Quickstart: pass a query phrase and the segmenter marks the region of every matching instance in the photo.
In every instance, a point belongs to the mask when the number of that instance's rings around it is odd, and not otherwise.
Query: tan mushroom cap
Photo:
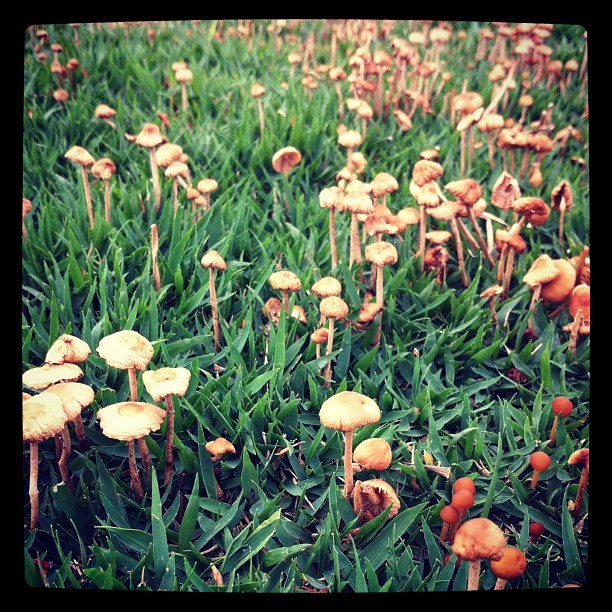
[[[511,206],[513,202],[521,197],[521,191],[517,180],[510,174],[504,170],[495,182],[492,189],[491,198],[491,203],[495,206],[504,210],[508,210]]]
[[[426,233],[426,239],[435,244],[443,244],[449,241],[452,237],[451,232],[444,230],[434,230]]]
[[[181,146],[174,143],[162,143],[155,152],[155,158],[159,167],[168,167],[174,162],[181,161],[181,158],[184,152]]]
[[[109,366],[121,369],[133,369],[144,370],[152,358],[155,350],[149,340],[134,330],[124,330],[109,335],[103,338],[100,341],[96,350],[100,357],[106,360]]]
[[[383,305],[375,302],[365,302],[361,305],[358,319],[359,323],[370,323],[375,319],[379,312],[383,311]]]
[[[184,69],[188,67],[188,64],[184,61],[176,61],[171,64],[171,68],[175,73],[179,70],[180,70]]]
[[[316,344],[325,344],[328,340],[329,334],[329,330],[326,328],[320,328],[311,333],[311,338],[312,342]]]
[[[70,334],[61,334],[51,346],[47,352],[45,358],[45,363],[51,364],[74,363],[84,362],[89,356],[91,352],[89,345],[84,341]]]
[[[583,464],[587,469],[589,468],[590,452],[589,448],[582,448],[573,452],[568,459],[568,464],[572,465],[579,464]]]
[[[385,172],[377,173],[371,183],[372,187],[372,195],[377,198],[387,194],[395,192],[399,187],[398,181],[391,175]]]
[[[143,382],[147,391],[156,402],[161,402],[167,395],[175,395],[181,397],[185,395],[191,378],[191,372],[187,369],[183,367],[162,367],[155,370],[147,370],[143,372],[142,377]]]
[[[348,168],[348,166],[344,166],[341,170],[336,173],[335,178],[338,181],[344,180],[345,181],[352,181],[357,179],[357,173],[353,170]]]
[[[91,170],[94,176],[103,180],[109,180],[114,175],[116,171],[116,167],[113,161],[109,158],[105,157],[99,159],[92,165]]]
[[[525,252],[527,248],[527,244],[523,238],[518,233],[514,233],[504,230],[497,230],[495,236],[496,246],[498,251],[501,251],[504,245],[506,244],[518,254],[521,254]]]
[[[82,166],[91,166],[95,163],[95,159],[87,150],[82,147],[78,146],[73,146],[66,152],[64,157]]]
[[[427,183],[435,180],[442,176],[444,171],[442,166],[438,163],[434,161],[425,159],[421,159],[415,163],[412,173],[412,180],[418,187],[422,187]]]
[[[95,394],[93,389],[89,386],[82,383],[74,382],[68,382],[66,383],[58,383],[47,388],[41,395],[48,393],[56,394],[63,401],[63,408],[68,421],[73,422],[81,413],[82,409],[91,404],[94,400]]]
[[[506,538],[500,528],[490,520],[486,518],[479,517],[465,521],[457,531],[452,548],[453,553],[463,560],[474,561],[482,559],[499,560],[503,557],[503,551],[506,546]]]
[[[64,363],[62,364],[45,364],[42,366],[33,368],[23,373],[22,378],[22,382],[27,388],[38,390],[42,390],[52,385],[62,382],[73,382],[83,377],[84,374],[80,367],[71,363]]]
[[[38,394],[23,401],[22,408],[23,441],[37,443],[41,442],[62,432],[67,420],[62,401],[57,395],[49,394]]]
[[[463,203],[470,206],[475,204],[482,197],[482,187],[478,182],[471,178],[468,178],[448,183],[444,188],[448,191]]]
[[[551,281],[558,277],[560,273],[553,261],[547,254],[542,254],[534,260],[531,267],[528,272],[524,275],[522,280],[532,289],[534,289],[538,286]]]
[[[272,166],[276,172],[285,173],[289,171],[296,166],[302,161],[302,156],[298,149],[291,146],[287,146],[274,153],[272,160]]]
[[[133,402],[129,401],[116,403],[105,407],[98,410],[97,415],[103,434],[110,438],[118,440],[129,441],[144,437],[150,433],[159,429],[166,415],[166,411],[152,404],[141,402]]]
[[[365,221],[366,231],[369,236],[380,235],[384,234],[389,235],[397,235],[400,231],[400,226],[390,222],[385,221],[384,219],[379,217],[374,213],[373,215],[367,216]]]
[[[308,320],[305,310],[297,304],[293,306],[291,313],[291,317],[297,320],[302,324],[307,324]]]
[[[145,123],[140,132],[136,135],[135,140],[139,146],[147,148],[152,148],[162,144],[164,140],[159,127],[155,124],[149,123]]]
[[[504,124],[504,117],[496,113],[490,113],[485,115],[479,120],[477,125],[480,132],[488,132],[496,130],[503,128]]]
[[[505,580],[511,580],[520,577],[524,572],[527,566],[527,560],[524,553],[519,549],[511,547],[506,547],[503,551],[503,556],[499,561],[491,560],[490,567],[493,574],[498,578]]]
[[[262,309],[262,313],[266,319],[271,319],[274,323],[278,323],[282,306],[282,302],[278,298],[272,297],[267,300]]]
[[[280,270],[275,272],[274,272],[269,276],[268,281],[272,288],[279,291],[287,291],[296,292],[301,290],[302,286],[300,280],[296,274],[288,270]]]
[[[456,111],[467,114],[472,113],[484,105],[484,101],[481,95],[476,92],[471,92],[467,91],[456,95],[453,99],[452,105]]]
[[[395,216],[400,223],[400,227],[404,226],[404,230],[408,225],[414,225],[419,223],[419,213],[417,209],[413,207],[406,207],[399,210]]]
[[[358,179],[351,179],[347,184],[345,189],[346,195],[355,194],[370,194],[372,190],[372,184],[367,182],[362,181]]]
[[[503,286],[495,284],[489,287],[484,290],[480,293],[480,298],[490,298],[494,296],[499,295],[503,292]]]
[[[221,458],[225,454],[229,453],[233,454],[236,452],[235,448],[229,441],[222,437],[220,437],[205,444],[205,449],[212,455],[211,460],[216,461]]]
[[[173,178],[182,177],[188,179],[190,175],[190,171],[188,166],[184,163],[179,161],[174,161],[166,167],[165,174],[166,178]]]
[[[391,510],[389,511],[388,518],[393,518],[399,512],[400,506],[400,501],[395,491],[391,485],[382,479],[372,479],[364,481],[356,481],[353,496],[354,509],[357,514],[361,514],[361,521],[363,522],[371,520],[385,511],[387,507],[391,506]]]
[[[322,299],[320,305],[320,313],[328,318],[337,319],[341,319],[347,316],[349,310],[346,302],[337,296],[330,296]]]
[[[313,283],[311,290],[315,295],[323,298],[333,296],[339,296],[342,291],[342,287],[339,281],[335,278],[330,276],[326,276]]]
[[[570,316],[575,317],[578,310],[581,310],[584,320],[590,322],[590,286],[585,284],[580,284],[575,286],[570,297],[569,308]]]
[[[551,205],[554,210],[559,211],[562,201],[565,201],[565,207],[568,212],[571,208],[573,203],[573,193],[570,185],[567,180],[564,179],[554,187],[551,193]]]
[[[440,151],[435,148],[431,148],[421,151],[419,154],[420,159],[434,161],[432,160],[440,159]]]
[[[366,260],[375,265],[381,267],[388,265],[392,265],[396,263],[398,258],[397,250],[393,244],[382,241],[373,243],[367,245],[365,249],[365,256]]]
[[[353,458],[363,469],[370,470],[384,470],[388,468],[392,460],[392,450],[390,445],[384,438],[370,438],[363,441],[355,447],[353,454]]]
[[[362,135],[358,131],[354,130],[347,130],[338,135],[338,144],[345,147],[350,148],[357,147],[361,145],[363,140]]]
[[[544,225],[550,214],[550,209],[544,202],[542,199],[532,196],[525,196],[514,201],[511,206],[513,211],[524,216],[528,222],[535,226]]]
[[[197,189],[200,193],[205,194],[211,193],[218,189],[218,183],[215,179],[209,178],[204,178],[199,181],[197,185]]]
[[[175,71],[175,77],[178,83],[188,83],[192,82],[193,78],[193,72],[188,68],[184,67]]]
[[[96,107],[94,112],[95,118],[102,119],[106,119],[117,115],[116,110],[105,104],[101,104]]]
[[[321,424],[330,429],[347,432],[366,425],[377,423],[381,417],[381,412],[379,407],[375,401],[368,397],[360,393],[352,391],[343,391],[332,396],[323,402],[319,413]]]
[[[347,193],[344,198],[344,208],[352,214],[358,214],[371,215],[374,211],[374,207],[371,197],[365,193],[355,190],[354,190]],[[354,183],[358,181],[353,181],[349,185]]]
[[[394,109],[393,113],[396,119],[398,125],[401,131],[406,131],[412,128],[413,125],[410,116],[400,109]]]
[[[559,272],[558,276],[552,280],[543,284],[541,288],[540,295],[541,299],[545,302],[558,304],[564,301],[570,296],[574,288],[576,280],[576,271],[570,262],[564,259],[553,259],[552,262]]]
[[[209,250],[202,258],[200,262],[204,268],[212,268],[220,270],[224,272],[227,268],[226,262],[216,250]]]
[[[262,85],[258,83],[256,83],[251,86],[250,91],[250,95],[254,98],[258,98],[262,96],[266,93],[266,88]]]

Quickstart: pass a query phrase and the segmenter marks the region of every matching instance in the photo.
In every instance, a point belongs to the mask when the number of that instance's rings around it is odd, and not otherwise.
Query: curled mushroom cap
[[[30,389],[41,390],[60,382],[73,382],[83,377],[84,374],[80,367],[71,363],[63,363],[61,364],[45,364],[42,366],[33,368],[23,373],[22,378],[23,384]]]
[[[360,393],[352,391],[343,391],[332,396],[323,402],[319,414],[321,424],[330,429],[344,431],[352,431],[357,428],[365,425],[377,423],[381,417],[381,412],[379,407],[375,401],[368,397]]]
[[[63,407],[63,402],[57,395],[49,394],[38,394],[23,401],[22,406],[23,416],[22,420],[23,432],[23,442],[30,442],[39,443],[60,433],[63,429],[67,420]]]
[[[58,383],[47,388],[43,393],[51,393],[57,395],[63,401],[63,408],[66,414],[68,421],[74,421],[80,414],[83,408],[89,405],[94,401],[95,393],[91,387],[82,383],[76,382],[68,382],[66,383]]]
[[[188,388],[191,376],[191,372],[187,369],[183,367],[162,367],[156,370],[145,370],[142,375],[143,382],[147,391],[156,402],[160,402],[168,395],[184,396]]]
[[[279,270],[269,275],[268,282],[272,288],[279,291],[289,291],[296,292],[301,290],[302,286],[299,277],[294,273],[288,270]]]
[[[550,214],[550,210],[543,200],[539,198],[531,196],[525,196],[514,201],[511,206],[513,211],[524,216],[533,226],[538,226],[542,225],[547,221]]]
[[[95,163],[95,159],[87,150],[82,147],[78,146],[72,146],[65,154],[65,158],[70,160],[82,166],[91,166]]]
[[[347,316],[349,310],[347,304],[339,296],[330,296],[322,299],[320,305],[320,310],[321,314],[328,318],[335,319],[341,319]]]
[[[92,166],[91,171],[94,176],[103,180],[109,180],[114,175],[116,171],[116,167],[113,161],[109,158],[104,157],[97,160]]]
[[[311,338],[312,342],[316,344],[325,344],[328,340],[329,334],[329,330],[326,328],[320,328],[311,333]]]
[[[134,368],[140,370],[144,370],[152,358],[155,350],[149,340],[134,330],[124,330],[109,335],[101,339],[96,350],[99,355],[107,361],[108,365],[121,369],[129,369]]]
[[[365,302],[361,305],[358,319],[359,323],[369,323],[373,321],[376,317],[376,315],[384,309],[383,305],[376,302]]]
[[[344,198],[344,202],[345,210],[349,211],[352,214],[360,214],[371,215],[374,211],[374,207],[371,198],[365,193],[358,191],[349,191]],[[354,183],[357,181],[353,181],[349,185]]]
[[[278,323],[282,306],[282,302],[278,298],[272,297],[267,300],[262,309],[262,313],[264,317],[271,320],[276,324]]]
[[[405,207],[401,209],[396,213],[398,214],[393,217],[393,220],[400,229],[402,231],[407,228],[408,225],[414,225],[419,223],[419,213],[417,209],[413,207]]]
[[[143,402],[129,402],[116,403],[105,407],[98,410],[97,415],[103,434],[112,439],[128,441],[144,437],[152,431],[157,431],[166,416],[166,412],[155,405]]]
[[[372,243],[366,246],[365,251],[365,257],[367,261],[379,267],[382,267],[386,265],[392,265],[396,263],[398,258],[397,250],[393,244],[381,241],[379,242]]]
[[[218,183],[215,179],[209,178],[204,178],[199,181],[197,185],[197,189],[200,193],[205,194],[211,193],[218,188]]]
[[[495,206],[504,210],[508,210],[511,206],[513,202],[521,197],[521,191],[517,180],[510,174],[504,170],[495,182],[492,189],[491,198],[491,203]]]
[[[412,194],[415,198],[419,206],[424,206],[428,209],[436,208],[441,205],[441,200],[439,192],[434,181],[427,183],[422,187],[414,187],[414,181],[411,181],[410,185]]]
[[[462,202],[468,205],[473,205],[481,198],[482,192],[482,188],[478,182],[471,178],[468,178],[448,183],[444,188]]]
[[[102,119],[107,119],[116,115],[116,110],[105,104],[101,104],[96,107],[94,112],[95,118]]]
[[[135,140],[138,145],[142,147],[149,148],[155,147],[163,143],[164,139],[159,128],[156,124],[149,123],[145,123],[140,132],[136,135]]]
[[[572,453],[568,459],[568,464],[573,465],[577,464],[581,464],[585,466],[588,471],[589,465],[589,448],[582,448]]]
[[[155,158],[159,167],[168,167],[174,162],[180,161],[182,156],[184,153],[182,147],[174,143],[163,143],[155,152]]]
[[[421,187],[427,183],[441,177],[444,171],[442,166],[438,163],[434,161],[424,159],[416,162],[413,168],[412,175],[412,180],[417,186]]]
[[[45,358],[45,363],[51,364],[76,363],[84,362],[90,354],[91,350],[88,344],[82,340],[70,334],[61,334],[51,346],[47,352]]]
[[[388,468],[392,460],[392,452],[391,447],[385,439],[381,438],[370,438],[365,440],[356,446],[353,452],[354,461],[358,463],[363,469],[370,470],[384,470]]]
[[[227,270],[227,266],[225,261],[217,251],[211,249],[203,256],[200,262],[204,268],[211,268],[223,271]]]
[[[222,437],[218,437],[213,441],[206,443],[205,448],[211,455],[211,460],[216,461],[220,459],[224,454],[230,453],[232,454],[236,452],[235,448],[229,441]]]
[[[536,258],[528,272],[524,276],[522,280],[532,289],[538,286],[553,280],[560,274],[552,259],[548,255],[544,254]]]
[[[295,147],[290,146],[279,149],[273,156],[272,161],[272,166],[276,172],[285,173],[289,172],[294,167],[300,163],[302,159],[301,153]]]
[[[342,290],[342,287],[339,281],[335,277],[326,276],[313,283],[311,290],[315,295],[323,298],[333,296],[339,296]]]
[[[478,517],[464,522],[458,530],[455,537],[452,548],[454,554],[464,560],[471,561],[482,559],[500,560],[503,556],[503,551],[506,545],[506,538],[500,528],[487,518]]]
[[[385,481],[381,479],[373,479],[364,481],[357,481],[355,485],[353,502],[356,514],[361,514],[361,519],[363,522],[371,520],[385,511],[391,505],[391,510],[389,511],[388,518],[393,518],[399,512],[400,506],[400,501],[393,487]]]
[[[551,193],[551,205],[554,210],[558,211],[560,210],[561,202],[564,201],[565,203],[566,210],[570,210],[573,203],[573,193],[570,185],[567,180],[564,179],[554,187]]]
[[[509,547],[503,548],[503,556],[499,561],[492,560],[490,564],[492,573],[498,578],[505,580],[511,580],[517,578],[523,574],[527,565],[527,561],[523,552],[517,548]]]
[[[552,280],[543,284],[541,288],[540,298],[545,302],[554,303],[561,303],[570,296],[574,288],[576,279],[576,270],[566,259],[553,259],[552,262],[559,272],[559,275]]]

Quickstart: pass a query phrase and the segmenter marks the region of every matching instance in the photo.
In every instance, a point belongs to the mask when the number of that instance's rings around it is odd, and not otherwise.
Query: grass
[[[50,344],[63,332],[78,336],[92,348],[82,379],[96,391],[93,404],[83,412],[90,449],[81,453],[74,444],[69,466],[77,492],[74,498],[60,480],[52,439],[39,445],[40,526],[30,532],[27,478],[24,483],[24,552],[26,584],[55,588],[229,592],[394,592],[466,590],[467,564],[442,563],[450,545],[439,540],[440,509],[451,500],[452,482],[427,467],[425,452],[456,477],[473,476],[478,491],[469,516],[491,518],[528,557],[527,572],[506,587],[519,590],[585,584],[588,577],[588,517],[577,532],[566,505],[575,495],[580,472],[566,460],[589,441],[590,339],[582,336],[575,356],[568,351],[567,310],[553,320],[541,303],[535,313],[536,338],[525,337],[531,293],[520,280],[540,253],[565,259],[589,244],[589,173],[570,161],[572,156],[588,157],[588,122],[577,78],[564,92],[534,84],[528,120],[537,120],[552,99],[555,130],[572,124],[585,137],[547,155],[540,166],[545,180],[538,188],[521,179],[522,192],[549,201],[552,188],[563,178],[571,184],[575,202],[566,217],[564,248],[558,244],[556,212],[543,227],[524,229],[527,252],[517,257],[509,297],[497,305],[501,328],[494,327],[481,290],[494,283],[494,273],[473,249],[465,258],[470,286],[462,287],[453,247],[445,284],[441,288],[414,256],[418,230],[413,225],[397,244],[398,264],[385,270],[385,303],[381,344],[373,348],[374,327],[364,330],[338,321],[333,354],[317,359],[309,336],[319,322],[318,303],[308,290],[314,281],[331,273],[326,211],[319,206],[318,195],[345,163],[345,152],[337,144],[338,111],[335,90],[323,77],[310,95],[301,87],[299,69],[293,77],[286,56],[314,35],[314,63],[329,62],[329,25],[319,21],[298,22],[277,51],[266,21],[256,21],[254,38],[227,34],[237,22],[225,22],[223,42],[212,35],[220,23],[187,21],[113,27],[82,24],[78,49],[70,25],[46,25],[50,41],[62,43],[61,62],[77,57],[70,98],[62,107],[50,95],[57,85],[48,59],[39,61],[25,32],[23,195],[33,203],[22,254],[22,372],[42,364]],[[126,445],[103,436],[95,417],[101,407],[130,398],[127,373],[110,367],[94,352],[101,337],[132,328],[150,340],[156,351],[149,367],[187,367],[192,376],[185,398],[175,398],[175,465],[171,486],[163,487],[165,425],[146,439],[154,463],[151,483],[142,504],[130,492]],[[325,398],[348,388],[366,394],[380,404],[382,419],[356,432],[354,444],[373,436],[385,438],[393,447],[392,465],[380,476],[394,486],[402,505],[392,520],[384,514],[362,526],[342,492],[342,435],[322,427],[317,414]],[[459,178],[459,135],[442,111],[442,93],[430,114],[415,112],[412,129],[401,133],[393,119],[373,118],[361,149],[368,161],[364,182],[383,171],[397,178],[400,188],[387,199],[392,210],[417,205],[408,190],[413,166],[425,148],[439,147],[445,183]],[[187,153],[194,183],[207,176],[218,181],[210,211],[195,224],[184,194],[177,217],[172,218],[172,184],[162,176],[162,210],[155,215],[147,152],[125,138],[156,118],[159,111],[170,115],[167,137]],[[487,102],[492,94],[487,61],[464,62],[475,55],[481,23],[455,22],[452,30],[468,35],[442,54],[452,78],[442,91],[478,90]],[[104,220],[102,182],[91,178],[96,227],[90,231],[78,168],[62,156],[74,144],[114,161],[111,224]],[[283,316],[267,330],[261,307],[274,294],[266,280],[278,266],[295,271],[304,288],[290,299],[306,310],[308,325]],[[357,320],[369,267],[348,270],[349,217],[338,213],[339,278],[351,321]],[[217,249],[227,263],[227,271],[215,275],[223,337],[221,351],[214,351],[207,272],[199,262],[208,249]],[[559,24],[549,42],[555,58],[583,57],[582,28]],[[186,59],[195,77],[189,88],[189,117],[183,117],[170,65]],[[481,184],[486,201],[502,166],[490,169],[484,144],[467,173]],[[574,414],[558,426],[556,447],[548,448],[552,398],[563,394],[575,404]],[[304,156],[285,182],[270,166],[274,151],[291,144]],[[553,461],[535,490],[529,489],[529,454],[544,449]],[[159,226],[161,289],[156,293],[151,280],[150,224]],[[232,441],[237,451],[214,466],[203,444],[221,435]],[[254,81],[264,85],[265,137],[261,139],[256,103],[248,93]],[[94,119],[94,108],[104,102],[117,109],[116,130]],[[543,522],[547,532],[536,544],[528,541],[529,521]],[[519,87],[511,93],[505,116],[519,118]],[[331,357],[334,367],[332,388],[324,387],[319,373]],[[396,22],[394,34],[406,38],[419,22]],[[493,589],[495,578],[484,563],[480,589]],[[339,40],[338,58],[347,58],[353,41]],[[360,130],[360,119],[348,112],[344,125]],[[154,403],[139,379],[140,400]],[[227,497],[217,500],[215,476]],[[23,469],[28,474],[29,456],[24,444]],[[221,572],[222,584],[215,583],[211,567]],[[511,216],[495,208],[495,214],[511,222]],[[361,472],[356,479],[378,476]]]

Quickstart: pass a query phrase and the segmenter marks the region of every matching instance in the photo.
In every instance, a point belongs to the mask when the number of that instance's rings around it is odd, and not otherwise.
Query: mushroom
[[[533,292],[532,298],[530,303],[529,312],[533,315],[537,301],[540,299],[542,287],[544,284],[552,281],[559,276],[559,270],[554,264],[552,259],[548,255],[544,254],[536,258],[529,270],[523,277],[523,281]]]
[[[551,463],[550,457],[543,451],[537,451],[532,453],[530,457],[530,463],[533,470],[533,474],[530,485],[530,489],[535,489],[540,477],[541,472],[549,468]]]
[[[460,488],[455,491],[451,499],[451,505],[456,508],[459,514],[459,518],[453,526],[450,532],[449,537],[450,542],[452,543],[461,524],[461,522],[467,510],[473,506],[475,501],[475,488],[473,493],[469,488]]]
[[[567,398],[562,396],[554,397],[551,404],[551,409],[554,415],[553,423],[551,428],[550,437],[550,443],[549,445],[552,449],[556,444],[556,430],[559,416],[566,418],[572,413],[573,405],[571,401]]]
[[[205,448],[211,455],[211,461],[214,462],[220,460],[226,453],[234,454],[236,451],[234,446],[229,441],[222,437],[219,437],[214,440],[206,443]],[[220,486],[215,475],[214,478],[218,500],[223,500],[226,495]]]
[[[219,253],[214,250],[209,250],[201,259],[201,265],[209,270],[209,284],[210,298],[213,322],[213,330],[215,349],[219,350],[221,342],[221,333],[218,309],[218,305],[214,279],[214,270],[225,271],[227,268],[226,263]]]
[[[78,146],[72,146],[65,154],[65,158],[77,164],[81,167],[81,173],[90,227],[94,229],[94,218],[90,187],[86,168],[93,165],[95,163],[95,159],[85,148]]]
[[[395,491],[391,485],[382,479],[371,479],[364,481],[357,481],[354,489],[353,504],[355,512],[359,517],[359,519],[362,524],[373,519],[381,514],[391,505],[388,518],[393,518],[399,512],[400,506],[400,501]]]
[[[250,94],[257,102],[258,112],[259,116],[260,130],[260,137],[263,139],[265,127],[265,123],[263,107],[262,98],[266,91],[265,87],[262,85],[257,83],[252,85],[250,90]]]
[[[491,204],[505,211],[509,210],[513,202],[521,197],[521,191],[517,180],[509,173],[504,169],[496,180],[493,186],[491,194]]]
[[[490,113],[482,116],[477,125],[479,132],[487,134],[488,155],[488,159],[491,169],[495,168],[493,134],[503,128],[504,124],[504,120],[502,116],[496,113]]]
[[[484,102],[482,96],[476,92],[467,91],[459,94],[454,97],[452,103],[453,110],[460,113],[464,118],[474,113],[479,109],[483,107]],[[460,173],[461,177],[465,177],[466,155],[466,141],[465,130],[461,130],[460,168]],[[469,127],[470,132],[469,137],[469,156],[470,164],[473,164],[474,154],[474,130],[473,126],[481,118],[479,117]]]
[[[191,372],[183,367],[163,367],[156,370],[150,370],[144,371],[142,377],[145,387],[156,403],[164,400],[167,415],[165,461],[165,472],[164,485],[169,484],[173,471],[174,426],[174,412],[172,395],[183,397],[187,390],[191,377]]]
[[[440,534],[440,541],[446,541],[450,528],[455,525],[459,521],[460,515],[458,509],[450,504],[443,507],[440,511],[440,517],[443,522],[442,528]]]
[[[150,123],[145,123],[140,132],[136,135],[135,140],[138,146],[149,149],[150,164],[153,184],[155,211],[158,212],[161,205],[161,191],[159,179],[158,166],[155,153],[155,148],[164,142],[164,138],[161,133],[160,129],[157,125]]]
[[[546,303],[559,304],[566,301],[570,297],[575,285],[577,276],[576,269],[569,260],[561,259],[552,259],[552,264],[556,267],[559,272],[558,276],[547,282],[543,283],[540,292],[540,298]]]
[[[328,429],[337,430],[344,432],[344,478],[345,482],[343,492],[344,497],[348,500],[351,498],[354,486],[353,481],[352,455],[353,433],[355,429],[371,424],[377,423],[381,417],[380,408],[374,400],[360,393],[352,391],[342,391],[325,400],[321,406],[319,414],[321,424]]]
[[[158,229],[156,224],[151,224],[151,245],[152,267],[152,273],[153,283],[155,291],[159,291],[161,288],[161,279],[157,259],[158,252],[159,246]]]
[[[105,219],[109,224],[111,220],[111,207],[110,184],[110,178],[116,173],[116,167],[113,161],[109,158],[102,158],[93,163],[91,170],[93,175],[97,178],[102,179],[104,183]]]
[[[353,458],[355,462],[353,469],[372,470],[384,470],[388,468],[392,460],[392,449],[388,442],[382,438],[368,438],[356,446],[353,453]]]
[[[80,367],[72,363],[52,364],[46,363],[41,366],[33,368],[23,373],[22,378],[22,382],[26,387],[36,390],[42,390],[47,388],[52,385],[62,382],[74,382],[83,377],[84,374]]]
[[[75,336],[68,334],[61,334],[48,350],[45,356],[45,363],[49,364],[78,363],[85,362],[91,352],[91,350],[88,344]]]
[[[497,315],[495,306],[496,302],[498,296],[503,293],[503,286],[496,284],[485,289],[480,295],[481,298],[488,298],[489,308],[491,315],[492,321],[494,326],[499,327],[499,321]]]
[[[331,186],[322,190],[319,194],[319,203],[321,207],[329,209],[329,230],[332,271],[337,267],[338,263],[337,245],[335,225],[335,215],[336,211],[340,212],[344,210],[344,192],[337,186]]]
[[[362,144],[363,140],[362,135],[355,130],[346,130],[338,135],[338,144],[346,148],[347,150],[347,166],[349,170],[353,170],[352,154],[354,149]]]
[[[497,579],[494,590],[504,590],[508,580],[512,580],[518,578],[525,572],[527,565],[527,561],[524,553],[519,549],[511,547],[507,547],[503,549],[503,555],[501,559],[497,560],[491,560],[490,567],[493,574]]]
[[[103,434],[110,438],[127,442],[129,466],[132,486],[139,502],[145,497],[140,480],[135,455],[134,440],[138,441],[141,452],[143,447],[140,442],[142,440],[146,449],[144,437],[153,431],[157,431],[166,415],[165,411],[154,405],[148,403],[133,401],[128,401],[112,404],[98,410],[97,415]],[[145,469],[143,460],[143,470],[148,471],[149,465]]]
[[[571,465],[582,464],[583,466],[572,513],[574,518],[578,517],[582,508],[583,498],[583,494],[588,482],[589,470],[589,448],[583,448],[572,453],[568,460],[568,464]]]
[[[384,302],[384,267],[388,265],[393,265],[397,262],[398,256],[396,248],[393,244],[380,241],[366,246],[365,251],[365,259],[371,263],[373,268],[377,267],[376,286],[376,302],[379,306],[383,306]],[[380,336],[382,324],[382,309],[379,315],[379,326],[373,343],[377,345],[380,341]]]
[[[311,338],[312,342],[316,345],[316,359],[319,359],[321,354],[321,345],[327,343],[329,335],[329,330],[326,328],[318,328],[311,334]]]
[[[57,396],[52,394],[45,395],[39,394],[22,401],[22,415],[23,439],[24,443],[29,443],[30,455],[29,495],[30,503],[30,530],[37,528],[39,512],[38,469],[38,444],[49,438],[56,436],[63,431],[66,421],[66,417],[61,399]]]
[[[473,591],[478,590],[481,559],[500,560],[503,556],[503,551],[506,546],[506,538],[500,528],[488,518],[478,517],[464,522],[457,532],[452,548],[453,553],[458,557],[469,562],[469,569],[467,591]]]
[[[192,82],[193,78],[193,74],[191,70],[187,67],[182,67],[175,71],[175,75],[176,81],[180,84],[181,88],[181,94],[182,108],[183,112],[186,112],[188,107],[187,84]]]
[[[286,313],[289,314],[289,292],[296,292],[302,289],[301,281],[296,274],[288,270],[280,270],[272,273],[268,279],[270,286],[275,290],[282,291],[282,306]]]
[[[590,285],[584,284],[578,284],[573,290],[569,300],[569,311],[574,320],[573,323],[563,327],[564,331],[571,331],[569,347],[570,352],[575,355],[578,338],[579,334],[586,335],[590,334]]]
[[[134,330],[124,330],[108,335],[101,339],[96,350],[99,356],[105,360],[109,366],[128,371],[130,391],[130,398],[132,403],[138,403],[138,394],[136,370],[144,370],[153,356],[155,350],[149,340]],[[137,437],[143,467],[147,481],[149,476],[150,456],[144,437]]]
[[[500,229],[496,231],[495,239],[498,251],[500,252],[496,277],[497,277],[497,282],[502,284],[502,299],[506,298],[511,284],[515,255],[524,253],[527,249],[527,245],[525,241],[518,232],[508,231]]]
[[[184,188],[188,188],[188,183],[185,181],[189,181],[190,175],[189,167],[185,163],[178,161],[174,161],[166,167],[164,173],[167,178],[171,178],[173,181],[173,203],[174,217],[176,217],[179,205],[178,194],[178,187],[180,181]]]
[[[554,187],[551,193],[551,207],[559,213],[559,230],[558,234],[560,247],[563,245],[564,231],[564,223],[565,213],[570,211],[573,203],[573,193],[570,185],[567,180],[564,179]]]
[[[349,255],[349,267],[361,263],[362,259],[360,236],[359,237],[358,215],[371,215],[374,211],[374,207],[371,199],[367,192],[368,188],[361,181],[353,180],[347,186],[347,191],[344,197],[344,210],[349,211],[351,215]]]
[[[22,237],[27,245],[27,232],[25,222],[25,217],[32,212],[32,204],[30,200],[26,198],[22,198]]]
[[[342,91],[340,86],[340,82],[346,80],[347,75],[344,69],[340,67],[335,67],[330,69],[328,76],[330,80],[334,82],[335,90],[337,95],[338,101],[339,119],[343,120],[345,115],[344,106]],[[334,37],[335,35],[335,29],[334,31]]]
[[[339,296],[329,296],[321,300],[320,307],[320,311],[321,315],[329,319],[328,339],[326,354],[327,356],[333,351],[334,331],[335,323],[336,319],[342,319],[348,315],[348,306]],[[324,373],[324,378],[326,379],[325,386],[330,386],[331,382],[331,358],[326,365]]]
[[[302,156],[299,150],[292,146],[288,146],[280,149],[273,154],[272,161],[273,168],[276,172],[281,173],[286,183],[287,182],[290,171],[302,161]],[[289,206],[286,193],[284,195],[284,200],[285,210],[289,212]]]
[[[545,526],[539,522],[531,522],[529,525],[529,541],[533,543],[537,542],[538,538],[544,534],[546,530]]]
[[[210,194],[214,191],[218,189],[218,183],[215,179],[211,178],[204,178],[199,181],[197,185],[197,189],[200,194],[202,194],[205,200],[203,207],[206,213],[210,208]]]
[[[339,281],[335,277],[327,276],[321,278],[311,286],[311,292],[315,295],[321,298],[340,295],[342,291],[342,287]],[[325,322],[325,318],[322,314],[320,320],[322,326]]]
[[[111,127],[116,130],[116,124],[109,118],[116,116],[116,110],[105,104],[99,104],[95,109],[94,114],[96,119],[101,119]]]

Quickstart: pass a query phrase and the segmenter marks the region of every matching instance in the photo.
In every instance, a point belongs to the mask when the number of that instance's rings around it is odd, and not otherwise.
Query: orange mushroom
[[[555,416],[553,422],[550,434],[550,448],[554,447],[556,443],[556,430],[559,416],[566,418],[570,415],[573,409],[573,405],[571,401],[564,397],[555,397],[552,402],[551,409]]]
[[[551,461],[550,457],[543,451],[537,451],[531,454],[530,463],[534,470],[530,486],[531,489],[535,489],[539,479],[541,472],[542,472],[550,467]]]

